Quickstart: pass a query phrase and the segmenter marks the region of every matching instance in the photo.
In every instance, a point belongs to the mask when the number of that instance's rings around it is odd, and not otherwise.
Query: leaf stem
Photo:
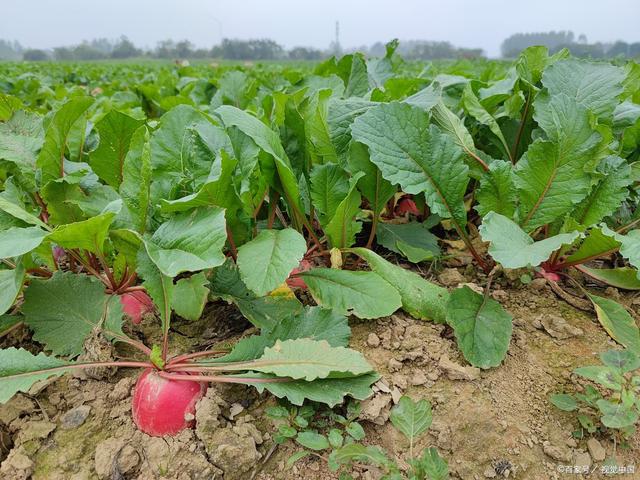
[[[176,364],[183,361],[198,358],[217,355],[220,354],[227,353],[231,350],[227,349],[221,349],[217,350],[211,350],[203,351],[175,356],[168,361],[168,365]]]
[[[532,94],[530,88],[529,90],[524,111],[521,117],[521,119],[514,144],[512,149],[511,156],[512,163],[515,164],[517,159],[517,155],[519,146],[528,114],[530,106]]]
[[[163,371],[159,371],[159,375],[164,378],[171,380],[205,382],[228,383],[246,384],[249,383],[283,383],[293,381],[289,378],[240,378],[221,375],[222,376],[194,375],[186,375],[174,374]]]

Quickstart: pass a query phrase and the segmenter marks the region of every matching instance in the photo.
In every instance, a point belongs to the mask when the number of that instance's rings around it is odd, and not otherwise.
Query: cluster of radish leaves
[[[476,210],[484,218],[479,232],[491,243],[489,253],[507,268],[564,266],[576,261],[564,253],[582,250],[584,262],[606,238],[633,264],[633,232],[616,232],[614,223],[626,220],[626,231],[635,224],[634,160],[638,154],[637,64],[618,67],[569,59],[564,52],[550,58],[543,48],[526,49],[514,67],[495,74],[493,65],[472,80],[466,71],[443,74],[401,63],[391,42],[383,59],[367,59],[358,53],[321,63],[312,72],[226,71],[209,80],[193,67],[146,76],[140,85],[105,85],[95,70],[86,81],[97,91],[95,101],[77,85],[68,86],[64,104],[52,97],[1,95],[0,156],[4,182],[0,194],[2,303],[2,331],[23,321],[54,356],[9,349],[3,352],[5,397],[52,372],[66,371],[96,327],[108,339],[137,345],[148,358],[141,365],[176,371],[224,372],[228,375],[201,375],[215,380],[252,383],[281,396],[337,403],[345,393],[361,399],[376,376],[360,356],[310,327],[300,332],[292,326],[304,318],[323,327],[328,318],[378,318],[402,308],[413,317],[451,324],[463,355],[471,364],[484,368],[501,364],[511,337],[511,317],[496,301],[465,286],[450,292],[366,249],[376,242],[415,263],[440,255],[432,230],[461,239],[483,270],[492,266],[475,241]],[[168,336],[172,311],[186,318],[197,319],[210,298],[233,302],[262,333],[238,344],[227,357],[169,356]],[[156,304],[162,324],[163,343],[150,349],[123,335],[120,306],[113,295],[145,289]],[[329,251],[332,259],[344,256],[363,259],[370,270],[331,268],[298,269],[302,260],[324,259],[328,267]],[[319,307],[306,309],[283,285],[294,268]],[[310,354],[341,360],[322,369],[292,368],[291,364]],[[412,203],[412,222],[400,224],[393,219],[393,204],[408,195]],[[13,82],[17,95],[30,88],[16,76]],[[54,109],[44,117],[34,112],[44,104]],[[64,265],[59,265],[54,252],[63,250]],[[77,290],[95,299],[90,307]],[[600,299],[600,308],[607,311],[610,300]]]

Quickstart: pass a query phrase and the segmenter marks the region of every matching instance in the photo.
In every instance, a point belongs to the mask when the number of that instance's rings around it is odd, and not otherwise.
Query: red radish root
[[[184,429],[193,427],[196,403],[202,398],[207,389],[207,384],[194,381],[171,380],[161,377],[157,370],[149,368],[142,373],[136,384],[132,400],[132,413],[133,419],[138,428],[148,435],[158,437],[176,435]]]
[[[153,302],[146,292],[139,290],[127,292],[120,295],[120,299],[124,312],[131,320],[135,324],[140,324],[145,316],[154,313],[155,309]]]

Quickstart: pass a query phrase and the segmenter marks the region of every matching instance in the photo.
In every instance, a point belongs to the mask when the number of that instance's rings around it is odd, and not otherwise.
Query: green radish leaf
[[[89,163],[93,171],[106,183],[117,189],[123,181],[125,159],[134,133],[144,122],[131,117],[115,110],[110,110],[95,126],[100,138],[99,147],[89,155]]]
[[[489,127],[492,133],[498,138],[502,145],[506,154],[509,155],[510,149],[497,121],[485,108],[480,102],[473,90],[469,82],[465,87],[462,97],[462,102],[467,112],[480,123]]]
[[[44,132],[42,118],[37,115],[23,111],[19,111],[12,115],[10,119],[4,123],[0,123],[0,158],[15,163],[24,175],[33,176],[35,171],[37,154],[42,146],[44,138]]]
[[[350,422],[345,429],[345,432],[355,440],[359,441],[364,439],[366,435],[364,430],[360,424],[356,422]]]
[[[419,319],[432,320],[438,323],[444,323],[446,319],[446,306],[449,299],[449,292],[444,288],[425,280],[416,273],[392,264],[372,251],[364,248],[355,248],[348,250],[363,258],[369,265],[371,269],[396,289],[400,296],[403,309],[413,317]]]
[[[43,185],[52,180],[58,179],[63,176],[63,164],[69,136],[73,126],[94,102],[94,98],[83,96],[70,98],[60,109],[58,109],[49,123],[45,135],[45,140],[36,162],[37,166],[42,172],[42,183]]]
[[[50,227],[39,219],[37,216],[33,215],[25,210],[20,206],[13,203],[4,197],[0,197],[0,210],[5,212],[12,216],[29,224],[37,226],[42,228],[46,230],[50,230]]]
[[[603,226],[598,227],[594,227],[590,229],[586,238],[580,245],[577,250],[566,259],[566,263],[576,265],[584,263],[588,261],[617,251],[620,246],[620,242],[603,232]]]
[[[336,465],[347,465],[353,462],[358,462],[382,466],[390,463],[390,461],[380,447],[374,446],[367,446],[356,443],[350,443],[334,451],[331,456]]]
[[[265,389],[278,398],[287,398],[292,404],[301,406],[307,400],[323,403],[331,407],[342,403],[347,395],[358,400],[364,400],[372,394],[371,385],[380,378],[378,374],[372,373],[355,377],[318,379],[312,382],[298,380],[287,382],[278,377],[256,373],[249,373],[242,375],[234,375],[233,378],[241,378],[243,382],[254,386],[261,394]],[[271,378],[275,381],[271,383],[256,383],[251,380],[258,380],[262,382]]]
[[[40,353],[38,355],[34,355],[23,349],[17,349],[13,347],[0,350],[0,404],[7,402],[10,399],[18,392],[27,392],[35,382],[46,379],[54,375],[59,376],[69,370],[64,368],[73,364],[70,362]]]
[[[227,238],[225,223],[224,210],[217,207],[201,207],[194,210],[177,214],[158,228],[150,238],[145,240],[146,251],[151,259],[163,274],[172,278],[183,272],[192,271],[197,271],[218,266],[225,262],[225,257],[222,252]]]
[[[227,260],[223,265],[215,269],[210,288],[214,298],[220,298],[228,302],[236,304],[241,312],[251,323],[260,328],[272,328],[284,318],[302,312],[302,304],[293,296],[266,296],[260,297],[251,292],[242,281],[236,265],[231,260]]]
[[[598,167],[598,171],[603,177],[593,188],[585,200],[579,204],[570,216],[580,224],[588,226],[596,224],[600,222],[606,217],[614,213],[626,199],[629,195],[629,191],[628,187],[633,183],[631,176],[631,168],[627,162],[620,157],[610,156],[603,160]]]
[[[597,365],[591,366],[581,367],[574,369],[573,373],[593,381],[605,387],[613,390],[620,391],[625,380],[621,373],[607,366]]]
[[[0,314],[3,314],[9,310],[13,305],[22,288],[25,277],[25,268],[20,262],[14,269],[6,270],[0,270]],[[0,332],[5,329],[4,328],[0,328]]]
[[[317,211],[322,224],[328,223],[334,216],[340,204],[347,196],[350,190],[349,178],[345,170],[338,165],[333,163],[326,163],[328,164],[315,165],[311,171],[310,176],[310,194],[313,204]]]
[[[561,410],[569,412],[574,411],[578,408],[578,404],[576,400],[570,395],[566,394],[554,394],[550,396],[550,400],[552,404]]]
[[[234,175],[237,162],[235,158],[229,156],[226,151],[220,150],[220,158],[215,160],[210,174],[206,182],[197,192],[175,200],[171,200],[161,199],[161,207],[163,212],[168,212],[183,211],[202,206],[216,206],[225,208],[229,212],[235,212],[238,208],[239,199],[234,187]]]
[[[33,279],[24,294],[24,302],[22,309],[26,323],[34,332],[33,339],[43,344],[56,355],[75,357],[82,353],[85,339],[97,328],[103,330],[107,338],[114,338],[114,335],[123,336],[122,325],[123,312],[118,297],[106,294],[102,283],[93,277],[69,272],[55,272],[51,278],[46,280]]]
[[[360,143],[353,141],[350,146],[348,160],[348,169],[353,176],[361,171],[363,175],[359,178],[357,186],[360,191],[369,202],[373,210],[373,214],[378,217],[385,207],[389,199],[395,194],[397,190],[396,186],[384,179],[380,170],[370,159],[368,150],[366,146]]]
[[[423,399],[417,402],[406,396],[402,396],[397,404],[391,410],[389,417],[392,423],[410,442],[414,442],[430,427],[432,420],[432,412],[430,403]]]
[[[344,439],[343,435],[339,429],[334,428],[329,431],[329,432],[327,436],[329,442],[332,448],[339,448],[343,445]]]
[[[376,273],[360,271],[350,271],[322,268],[315,268],[301,275],[308,287],[310,292],[314,299],[321,307],[333,309],[341,314],[352,314],[360,318],[377,318],[390,315],[396,311],[402,304],[400,296],[395,288]]]
[[[204,273],[204,271],[186,278],[183,278],[178,281],[173,288],[171,306],[176,313],[183,318],[194,321],[199,319],[203,311],[208,298],[209,292],[208,286],[209,282]]]
[[[476,195],[478,203],[475,208],[481,216],[485,216],[491,211],[509,218],[513,217],[516,210],[518,196],[515,185],[515,178],[512,164],[508,162],[500,160],[495,160],[489,167],[489,171],[484,173],[480,180],[480,185]]]
[[[108,236],[110,227],[115,217],[114,212],[109,212],[91,218],[87,220],[58,226],[49,234],[48,239],[62,247],[70,249],[83,249],[96,254],[102,254],[104,247],[104,242]]]
[[[440,249],[438,245],[438,238],[430,232],[428,228],[424,223],[414,222],[403,224],[379,223],[377,229],[377,242],[389,250],[404,256],[412,263],[417,263],[427,260],[431,260],[440,255]]]
[[[242,280],[249,290],[260,296],[272,291],[284,282],[288,277],[291,271],[299,265],[307,249],[306,241],[300,233],[289,228],[281,230],[265,230],[259,233],[257,237],[238,248],[237,261],[238,269]]]
[[[312,340],[305,338],[282,341],[278,340],[273,346],[266,348],[263,355],[258,359],[242,368],[276,375],[280,377],[287,377],[309,381],[330,377],[335,378],[341,378],[361,375],[372,372],[372,368],[364,358],[360,352],[342,347],[333,347],[325,340]]]
[[[578,267],[580,271],[594,279],[617,288],[628,290],[640,290],[640,280],[638,277],[638,272],[635,268],[623,267],[611,269],[605,269],[591,268],[583,265]]]
[[[374,106],[355,120],[352,126],[353,138],[357,141],[368,145],[372,162],[379,167],[384,178],[393,184],[398,183],[406,193],[419,194],[424,192],[427,203],[434,213],[443,218],[451,218],[461,232],[465,230],[467,216],[463,198],[468,182],[468,168],[464,163],[462,150],[456,145],[450,137],[437,127],[429,124],[429,114],[402,102]]]
[[[434,123],[450,136],[454,141],[468,156],[473,157],[476,155],[476,148],[472,136],[464,125],[464,121],[447,108],[443,102],[439,101],[431,110]]]
[[[630,372],[640,368],[640,356],[629,350],[610,350],[600,354],[599,356],[603,364],[620,370],[621,373]]]
[[[12,227],[6,230],[0,232],[0,258],[10,258],[20,256],[33,250],[39,246],[48,234],[48,232],[36,226],[24,228],[16,227]]]
[[[361,197],[356,187],[358,180],[365,174],[358,172],[349,180],[349,190],[347,196],[339,203],[333,216],[324,229],[332,247],[335,248],[346,248],[355,243],[355,237],[360,231],[362,226],[360,222],[354,221],[355,216],[360,212]]]
[[[488,251],[495,260],[505,268],[512,269],[526,267],[534,267],[549,259],[552,253],[563,246],[572,244],[580,235],[578,231],[556,235],[536,242],[514,222],[508,218],[495,212],[489,212],[484,218],[479,230],[484,241],[491,242]]]
[[[324,450],[330,448],[329,442],[325,436],[313,431],[304,431],[298,433],[296,437],[296,442],[302,446],[311,450],[317,451]]]
[[[632,230],[625,234],[624,235],[613,231],[608,228],[606,224],[601,224],[600,228],[603,234],[613,238],[617,242],[620,244],[619,251],[622,256],[628,260],[630,264],[637,268],[636,269],[640,268],[640,229]]]
[[[535,118],[549,139],[539,138],[532,143],[515,166],[516,184],[520,197],[519,217],[521,226],[527,231],[531,231],[543,225],[554,222],[574,209],[577,204],[585,199],[591,190],[592,178],[588,171],[593,170],[599,158],[597,154],[601,136],[590,127],[588,111],[575,100],[560,93],[543,105],[537,105]]]
[[[640,331],[637,326],[635,321],[623,306],[612,300],[590,294],[588,295],[594,306],[598,320],[610,336],[617,342],[629,349],[636,354],[640,356]]]
[[[147,228],[150,206],[150,187],[152,179],[151,152],[148,129],[144,126],[137,129],[132,135],[122,168],[122,179],[118,189],[123,201],[133,220],[133,227],[138,233],[143,234]]]
[[[484,369],[497,366],[502,362],[506,355],[512,334],[512,316],[504,310],[498,302],[486,296],[477,293],[465,286],[451,293],[447,308],[447,321],[453,328],[458,345],[466,360],[473,365]]]
[[[170,327],[173,292],[175,287],[172,278],[162,273],[144,250],[140,249],[137,256],[137,267],[136,271],[143,280],[142,284],[154,303],[158,310],[162,324],[163,335],[167,333]]]
[[[598,63],[571,58],[558,61],[546,69],[542,77],[542,82],[552,98],[560,94],[564,94],[573,99],[600,118],[609,119],[618,103],[618,97],[623,91],[622,83],[625,76],[623,68],[605,63]]]
[[[603,415],[600,420],[606,427],[618,429],[625,428],[634,425],[640,417],[640,413],[635,408],[627,406],[622,403],[616,403],[601,399],[596,402],[599,409]]]
[[[0,337],[6,334],[6,332],[24,320],[22,316],[18,315],[2,314],[0,317]]]
[[[436,448],[431,447],[423,450],[422,456],[412,460],[409,460],[409,463],[419,477],[431,480],[449,480],[449,471],[447,462],[440,456]]]
[[[346,155],[352,144],[351,139],[350,128],[355,118],[365,112],[377,103],[360,98],[355,97],[342,99],[334,97],[328,103],[327,121],[331,140],[339,157]],[[357,168],[354,170],[350,168],[351,173],[366,170]]]
[[[300,199],[300,193],[296,177],[277,133],[272,130],[259,120],[248,113],[231,106],[225,105],[216,109],[215,113],[219,115],[226,127],[234,126],[252,139],[260,148],[273,157],[282,188],[282,192],[287,202],[294,212],[294,217],[302,217],[303,208]]]
[[[287,459],[286,464],[287,468],[290,468],[296,463],[300,460],[312,454],[311,453],[311,452],[303,450],[302,450],[293,454]]]
[[[241,339],[229,354],[217,358],[200,361],[204,364],[211,364],[252,360],[259,358],[267,347],[272,347],[279,340],[306,338],[313,340],[325,340],[332,346],[347,347],[351,332],[346,317],[335,312],[317,307],[305,307],[302,313],[287,316],[270,328],[263,328],[261,334]]]

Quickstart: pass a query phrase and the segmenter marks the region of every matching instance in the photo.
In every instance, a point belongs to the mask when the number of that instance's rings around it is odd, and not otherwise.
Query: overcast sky
[[[512,33],[557,30],[571,30],[577,35],[585,33],[589,41],[640,41],[640,0],[313,0],[103,0],[99,2],[80,0],[0,0],[0,38],[16,40],[28,47],[43,48],[75,43],[97,37],[115,38],[125,34],[138,45],[150,47],[163,38],[187,39],[199,46],[211,47],[223,38],[271,38],[287,47],[302,45],[324,48],[334,39],[336,21],[340,21],[340,40],[344,47],[366,45],[395,38],[406,39],[447,40],[458,46],[483,48],[489,55],[498,56],[501,41]]]

